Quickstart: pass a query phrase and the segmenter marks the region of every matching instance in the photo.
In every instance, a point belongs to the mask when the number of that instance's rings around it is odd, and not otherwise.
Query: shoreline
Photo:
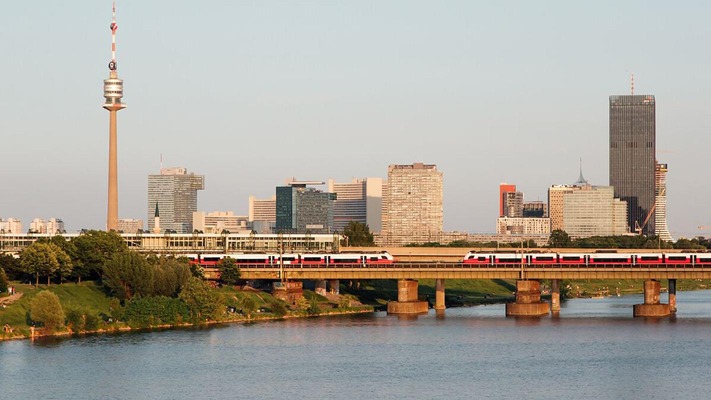
[[[0,342],[5,341],[31,339],[29,340],[69,337],[76,337],[92,335],[115,334],[134,332],[138,333],[140,332],[158,330],[168,330],[188,328],[210,327],[220,325],[226,325],[243,323],[251,323],[265,321],[273,321],[304,318],[311,318],[357,314],[363,314],[377,312],[373,306],[364,306],[365,308],[361,310],[347,310],[332,312],[325,312],[314,314],[275,316],[267,316],[260,318],[241,318],[229,319],[218,321],[207,321],[203,323],[185,323],[174,325],[156,325],[145,327],[134,328],[129,326],[119,326],[109,329],[100,329],[92,331],[73,332],[68,330],[50,333],[39,333],[24,335],[10,336],[0,335]]]

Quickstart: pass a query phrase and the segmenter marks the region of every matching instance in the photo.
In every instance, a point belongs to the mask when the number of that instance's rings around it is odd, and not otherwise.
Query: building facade
[[[364,179],[355,179],[348,183],[337,183],[333,179],[329,179],[328,184],[328,192],[337,194],[334,203],[334,230],[342,233],[350,221],[354,221],[369,225],[371,232],[375,233],[380,232],[382,224],[382,202],[383,182],[382,178],[368,178]]]
[[[501,217],[497,219],[497,235],[509,235],[513,234],[520,235],[541,235],[550,234],[550,218],[522,217]]]
[[[240,233],[248,230],[248,217],[236,215],[231,211],[227,211],[203,212],[199,211],[197,212],[193,212],[193,230],[197,230],[206,233],[215,233],[219,234],[223,232],[236,233]]]
[[[117,228],[118,232],[122,233],[133,234],[137,233],[140,229],[142,232],[144,228],[144,224],[143,220],[137,219],[119,219],[118,221]]]
[[[614,189],[608,186],[604,187],[586,185],[563,196],[563,230],[572,237],[577,238],[596,236],[602,236],[623,235],[628,233],[627,224],[627,203],[614,197]]]
[[[564,226],[563,222],[564,212],[563,206],[564,202],[563,200],[565,195],[572,192],[580,189],[580,186],[574,185],[553,185],[548,190],[548,207],[550,222],[550,228],[551,232],[555,230],[563,230]]]
[[[442,233],[443,227],[443,174],[433,165],[415,163],[410,165],[389,165],[388,170],[387,186],[384,184],[381,240],[388,245],[402,245],[410,243],[423,243],[432,241]]]
[[[334,232],[333,218],[334,202],[336,198],[335,194],[321,191],[306,187],[307,183],[292,182],[287,186],[276,187],[276,222],[275,231],[282,233],[309,233],[328,234]]]
[[[13,218],[9,218],[5,220],[0,219],[0,232],[5,233],[12,233],[19,234],[23,233],[23,226],[21,220]]]
[[[506,216],[506,201],[507,193],[511,193],[516,192],[516,185],[513,184],[501,183],[499,187],[499,217],[503,217]]]
[[[641,227],[641,233],[648,235],[655,235],[655,218],[652,212],[655,201],[655,171],[656,159],[655,155],[656,139],[655,106],[655,97],[651,95],[619,95],[609,97],[609,185],[614,187],[614,196],[628,203],[628,225],[631,232]]]
[[[523,202],[523,218],[548,218],[548,204],[542,201],[535,201],[531,202]]]
[[[196,191],[204,189],[204,176],[190,173],[184,168],[166,168],[161,170],[160,175],[148,175],[148,202],[147,211],[149,232],[154,230],[154,216],[157,202],[160,213],[160,226],[163,231],[169,230],[179,233],[192,233],[192,213],[197,211],[198,196]]]
[[[655,231],[657,236],[664,241],[673,241],[673,237],[669,231],[667,224],[666,209],[666,175],[668,171],[668,165],[657,163],[655,170]]]

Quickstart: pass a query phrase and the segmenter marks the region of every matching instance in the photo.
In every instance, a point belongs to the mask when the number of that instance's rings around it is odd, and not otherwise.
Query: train
[[[578,253],[482,253],[474,251],[469,251],[462,261],[462,265],[473,266],[490,266],[520,264],[531,266],[551,266],[574,265],[586,266],[607,265],[652,266],[711,266],[711,253]]]
[[[349,265],[374,266],[390,265],[395,262],[394,257],[385,251],[380,252],[338,253],[288,253],[280,254],[276,253],[244,254],[185,254],[191,264],[198,265],[207,268],[215,268],[221,259],[227,257],[233,259],[236,264],[241,267],[273,266],[277,267],[282,265],[308,267]]]

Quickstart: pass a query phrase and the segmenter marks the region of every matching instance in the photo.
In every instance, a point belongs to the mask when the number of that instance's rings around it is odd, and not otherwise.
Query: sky
[[[668,163],[668,226],[674,237],[699,235],[699,225],[711,225],[709,170],[711,90],[711,23],[711,3],[704,1],[418,1],[414,0],[366,1],[245,1],[117,0],[117,62],[127,108],[118,114],[119,218],[147,219],[147,175],[159,173],[162,155],[164,167],[180,166],[205,177],[206,189],[199,193],[198,210],[247,214],[249,194],[268,199],[286,179],[349,181],[353,178],[386,177],[388,164],[433,163],[444,173],[444,227],[446,231],[494,232],[498,208],[498,184],[515,183],[527,201],[546,200],[548,186],[576,182],[581,157],[585,178],[593,185],[608,185],[609,95],[630,93],[630,73],[635,75],[635,93],[656,95],[658,160]],[[102,108],[103,79],[109,77],[111,0],[7,2],[0,17],[0,218],[20,218],[27,230],[32,218],[62,218],[68,231],[106,228],[109,113]]]

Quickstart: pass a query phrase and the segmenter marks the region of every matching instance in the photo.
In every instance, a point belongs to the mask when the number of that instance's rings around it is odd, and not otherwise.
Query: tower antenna
[[[631,95],[634,95],[634,75],[635,74],[631,73],[631,81],[630,83]]]

